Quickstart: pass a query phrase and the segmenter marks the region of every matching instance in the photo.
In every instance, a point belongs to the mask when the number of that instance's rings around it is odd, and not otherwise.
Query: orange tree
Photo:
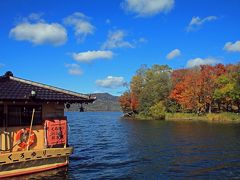
[[[180,79],[174,78],[178,80],[173,80],[173,82],[177,82],[176,83],[170,94],[170,98],[175,99],[183,108],[184,109],[191,112],[199,112],[197,113],[206,112],[210,112],[212,111],[212,107],[214,100],[214,92],[217,87],[217,83],[216,79],[220,76],[225,73],[225,68],[223,65],[219,64],[215,66],[205,65],[186,70],[186,72],[182,75]]]

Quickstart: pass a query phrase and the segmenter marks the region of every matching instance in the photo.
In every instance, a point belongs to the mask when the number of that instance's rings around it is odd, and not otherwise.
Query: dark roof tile
[[[41,101],[54,101],[69,102],[69,103],[73,102],[77,103],[77,102],[81,103],[82,102],[93,102],[96,98],[66,90],[34,82],[14,77],[11,73],[9,74],[6,73],[4,76],[0,76],[0,101],[14,100],[15,101],[27,101],[32,99],[31,95],[31,91],[35,91],[36,93],[36,98],[34,99]]]

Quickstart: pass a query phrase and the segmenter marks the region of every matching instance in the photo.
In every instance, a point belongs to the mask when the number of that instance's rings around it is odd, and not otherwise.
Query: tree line
[[[185,69],[180,69],[174,70],[167,65],[154,65],[150,68],[145,65],[143,65],[137,70],[135,75],[132,78],[127,91],[120,96],[119,101],[123,112],[133,115],[137,115],[156,118],[165,118],[165,112],[176,113],[176,112],[191,113],[196,113],[200,115],[215,112],[240,112],[240,64],[232,64],[228,65],[218,64],[216,65],[202,65],[197,67]]]

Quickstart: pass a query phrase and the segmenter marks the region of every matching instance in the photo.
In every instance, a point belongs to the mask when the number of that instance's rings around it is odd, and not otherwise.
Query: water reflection
[[[4,179],[13,180],[40,180],[38,179],[45,180],[56,180],[60,179],[64,180],[65,179],[69,179],[68,172],[68,167],[61,167],[63,168],[54,169],[56,170],[51,170],[43,172],[36,173],[28,175],[19,176],[10,178],[6,178]]]
[[[128,143],[130,151],[135,158],[143,158],[145,161],[140,164],[137,164],[132,170],[131,177],[140,178],[144,175],[144,177],[161,178],[190,178],[203,177],[207,178],[212,177],[222,177],[222,175],[229,177],[239,177],[240,169],[240,142],[239,144],[240,132],[239,125],[233,124],[228,125],[226,124],[211,124],[199,122],[153,122],[140,122],[132,121],[131,123],[134,128],[132,128],[134,136],[128,136]]]
[[[26,179],[124,179],[184,179],[188,178],[193,179],[235,179],[240,178],[240,125],[236,124],[211,124],[199,122],[175,122],[153,121],[138,121],[124,120],[120,119],[121,113],[106,112],[106,113],[101,112],[99,113],[67,113],[70,126],[69,133],[69,143],[75,146],[74,154],[70,158],[70,165],[68,171],[64,170],[57,172],[40,173],[39,175],[26,176]]]

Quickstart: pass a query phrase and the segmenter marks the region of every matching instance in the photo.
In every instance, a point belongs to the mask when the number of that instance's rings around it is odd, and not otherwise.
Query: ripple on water
[[[69,143],[75,146],[74,153],[70,158],[70,163],[68,171],[63,171],[59,174],[51,174],[47,179],[57,179],[61,176],[61,179],[176,179],[185,179],[187,178],[194,179],[198,178],[203,179],[236,179],[240,178],[240,126],[236,124],[232,125],[183,122],[145,121],[120,120],[121,113],[107,112],[98,112],[88,113],[67,113],[70,127],[70,131]]]

